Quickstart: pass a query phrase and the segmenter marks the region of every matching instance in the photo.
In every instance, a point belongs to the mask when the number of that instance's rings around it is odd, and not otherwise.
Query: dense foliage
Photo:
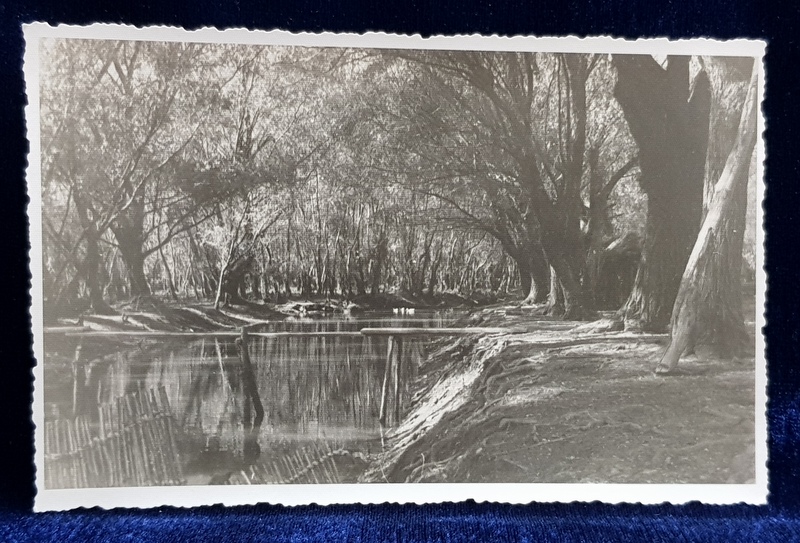
[[[421,298],[443,292],[513,294],[530,303],[545,303],[550,312],[578,317],[623,306],[633,285],[645,232],[648,199],[639,186],[639,150],[614,93],[618,69],[609,55],[523,53],[382,51],[142,42],[51,40],[42,47],[41,99],[44,273],[47,314],[52,316],[87,310],[108,311],[113,303],[148,294],[181,299],[278,301],[296,295],[353,298],[395,290]],[[718,58],[691,59],[692,78],[708,71],[713,91],[708,177],[717,177],[734,138],[747,78]]]

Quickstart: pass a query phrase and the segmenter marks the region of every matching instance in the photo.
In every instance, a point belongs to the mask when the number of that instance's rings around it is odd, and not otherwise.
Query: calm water
[[[250,337],[250,352],[257,388],[265,412],[262,424],[253,430],[244,391],[242,368],[233,337],[159,341],[69,337],[55,334],[46,337],[44,375],[46,420],[62,420],[81,415],[97,425],[102,407],[133,391],[165,389],[183,444],[182,463],[187,482],[203,484],[216,474],[264,459],[296,454],[299,448],[321,446],[363,453],[375,452],[381,447],[383,427],[378,420],[388,343],[386,337]],[[346,332],[368,327],[442,327],[454,321],[455,313],[417,313],[413,316],[381,315],[279,321],[261,326],[256,332]],[[409,400],[409,389],[425,351],[425,340],[408,338],[404,341],[399,410],[401,415]],[[393,402],[389,402],[387,426],[395,424]],[[252,455],[252,441],[259,452]]]

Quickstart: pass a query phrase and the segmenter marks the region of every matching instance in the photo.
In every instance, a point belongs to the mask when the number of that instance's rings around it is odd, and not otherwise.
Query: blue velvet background
[[[0,447],[5,461],[0,464],[0,541],[184,541],[217,540],[266,541],[572,541],[601,540],[800,541],[800,383],[798,312],[798,256],[800,147],[798,140],[798,95],[800,78],[796,6],[744,0],[609,1],[561,0],[534,3],[460,2],[422,1],[388,6],[379,0],[352,5],[339,0],[299,1],[258,5],[224,0],[114,2],[110,0],[0,0],[0,179],[2,183],[0,252],[3,266],[0,287],[0,310],[4,316],[0,346]],[[653,506],[581,504],[510,506],[471,503],[430,506],[355,506],[286,508],[269,506],[223,508],[90,511],[35,515],[30,512],[34,496],[30,412],[32,356],[28,314],[27,236],[25,183],[24,90],[21,67],[22,43],[21,23],[36,20],[80,24],[94,21],[178,25],[190,28],[206,25],[317,31],[354,31],[379,30],[404,33],[603,34],[632,37],[667,35],[671,37],[763,38],[768,40],[767,118],[767,267],[769,275],[768,315],[770,497],[768,506]]]

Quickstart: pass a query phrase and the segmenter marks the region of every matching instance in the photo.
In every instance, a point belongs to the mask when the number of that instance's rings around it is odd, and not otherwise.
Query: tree
[[[739,352],[746,343],[746,335],[742,310],[742,250],[746,209],[748,175],[757,137],[757,66],[754,65],[749,87],[741,115],[738,136],[720,177],[716,184],[709,208],[683,275],[671,318],[671,341],[657,368],[657,373],[669,373],[675,369],[681,356],[702,341],[715,346],[723,356],[731,356]]]
[[[275,196],[273,187],[261,185],[250,188],[247,183],[243,183],[240,195],[231,199],[226,207],[217,211],[215,218],[209,222],[210,226],[205,232],[203,242],[217,252],[219,260],[216,292],[213,307],[218,310],[224,293],[235,299],[239,298],[238,284],[252,260],[263,235],[274,225],[282,214],[279,206],[275,204],[279,201]],[[278,207],[277,211],[272,210],[273,207]]]
[[[625,263],[620,263],[618,257],[630,248],[632,236],[628,231],[620,237],[615,237],[613,222],[611,215],[611,195],[618,183],[636,167],[637,161],[636,157],[630,159],[615,173],[609,177],[600,163],[598,150],[594,146],[588,153],[589,172],[588,195],[589,205],[586,211],[587,221],[585,229],[587,252],[585,266],[582,276],[593,307],[597,309],[609,309],[607,300],[613,300],[620,290],[632,286],[622,281],[614,285],[601,283],[604,277],[612,273],[618,278],[623,271],[618,268]],[[620,307],[618,302],[614,308]],[[624,291],[626,296],[630,291]],[[631,214],[631,210],[626,211]]]
[[[649,199],[642,258],[633,290],[624,309],[626,325],[659,332],[667,325],[680,280],[700,225],[703,197],[703,183],[708,142],[711,94],[708,76],[701,70],[695,79],[692,90],[690,83],[690,57],[670,56],[665,69],[652,57],[644,55],[613,55],[618,75],[615,93],[639,150],[638,159],[641,174],[639,183]]]
[[[54,211],[44,219],[47,289],[63,299],[89,298],[93,306],[148,292],[173,296],[262,298],[269,290],[332,296],[402,291],[417,297],[442,289],[468,294],[485,289],[500,293],[521,287],[523,303],[545,304],[537,310],[569,318],[591,317],[595,305],[615,303],[627,293],[601,298],[609,270],[621,278],[637,255],[641,194],[632,188],[641,169],[624,110],[612,96],[616,73],[610,57],[598,55],[431,51],[372,52],[294,47],[253,47],[122,42],[58,43],[46,54],[52,72],[43,90],[44,197]],[[250,237],[272,219],[279,203],[283,212],[261,237]],[[277,197],[261,203],[261,185]]]
[[[428,183],[427,193],[447,201],[474,225],[498,239],[517,262],[524,285],[544,293],[548,266],[558,274],[557,288],[562,289],[566,316],[580,318],[587,311],[579,275],[582,264],[580,217],[582,207],[581,192],[586,142],[586,81],[596,62],[586,55],[537,56],[532,54],[459,52],[402,52],[390,53],[408,64],[403,77],[411,77],[417,104],[405,105],[407,121],[399,150],[405,147],[403,172]],[[453,198],[454,190],[441,182],[448,178],[466,194],[466,202]],[[540,119],[541,110],[554,111],[550,119]],[[547,121],[551,120],[555,129],[552,133]],[[547,264],[537,259],[542,254]]]
[[[114,245],[125,262],[131,295],[147,294],[150,290],[144,272],[146,233],[146,223],[158,210],[148,209],[149,194],[153,186],[161,183],[192,140],[200,121],[213,102],[214,88],[196,84],[204,79],[202,57],[206,48],[202,45],[118,41],[114,42],[70,40],[55,40],[45,51],[47,77],[43,78],[43,138],[47,147],[44,156],[48,166],[43,177],[45,185],[60,184],[67,186],[83,229],[77,245],[85,239],[86,265],[77,267],[76,273],[86,278],[90,292],[101,292],[96,266],[101,260],[94,254],[94,246],[101,243]],[[149,198],[160,205],[165,201]],[[105,235],[110,229],[113,239]]]

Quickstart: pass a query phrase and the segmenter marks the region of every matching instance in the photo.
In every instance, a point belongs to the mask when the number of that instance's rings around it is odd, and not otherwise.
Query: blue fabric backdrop
[[[599,540],[800,541],[800,367],[798,363],[798,263],[797,259],[799,140],[797,7],[745,0],[608,1],[550,0],[539,2],[429,2],[389,5],[377,0],[357,4],[331,0],[260,3],[221,0],[112,2],[108,0],[0,0],[0,175],[2,179],[0,254],[3,262],[0,305],[4,318],[0,348],[0,446],[5,462],[0,465],[0,541],[184,541],[217,540],[266,541],[573,541]],[[763,38],[768,40],[767,121],[767,264],[769,275],[768,316],[769,406],[771,493],[768,507],[653,506],[582,504],[513,506],[471,503],[428,506],[252,507],[115,511],[85,510],[54,514],[30,513],[34,494],[30,413],[32,356],[28,314],[27,231],[24,174],[26,148],[23,114],[25,100],[21,66],[22,38],[20,23],[37,20],[78,24],[96,21],[170,25],[269,28],[316,31],[354,31],[379,30],[404,33],[603,34],[632,37],[668,35],[672,37]]]

